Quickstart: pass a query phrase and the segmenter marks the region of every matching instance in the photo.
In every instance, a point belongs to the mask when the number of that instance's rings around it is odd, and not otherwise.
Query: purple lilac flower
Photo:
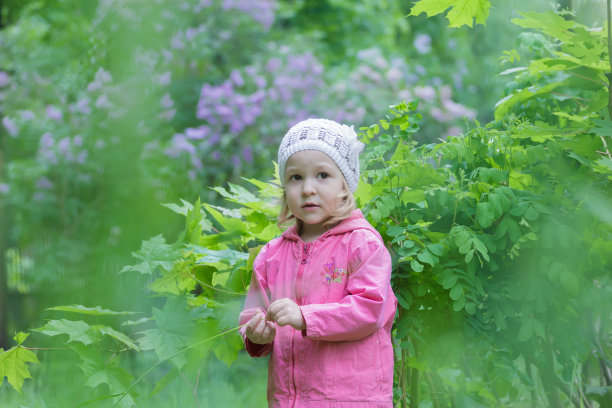
[[[159,74],[157,78],[160,85],[165,86],[170,84],[171,82],[171,77],[172,73],[169,71]]]
[[[19,134],[19,130],[17,126],[12,119],[11,120],[8,116],[4,116],[2,119],[2,123],[8,133],[11,137],[15,137]]]
[[[68,161],[72,161],[73,156],[71,150],[71,142],[69,137],[64,137],[58,141],[57,147],[60,154],[62,154]]]
[[[396,67],[392,67],[386,72],[385,76],[388,81],[393,85],[394,85],[402,79],[403,75],[401,71]]]
[[[239,70],[235,69],[231,71],[230,78],[230,79],[234,85],[238,87],[242,87],[243,86],[245,82]]]
[[[101,68],[96,72],[94,80],[87,86],[87,91],[90,92],[97,90],[107,83],[112,81],[112,78],[109,72],[104,70],[105,69]]]
[[[3,87],[9,84],[10,80],[10,78],[7,72],[4,71],[0,71],[0,87]]]
[[[186,139],[185,135],[180,133],[174,135],[172,139],[172,144],[170,148],[166,149],[166,154],[174,158],[179,157],[182,152],[185,152],[191,155],[196,154],[196,149],[194,145]]]
[[[48,178],[44,176],[40,177],[42,178],[39,178],[36,184],[36,187],[40,189],[49,189],[53,188],[54,184]]]
[[[41,136],[40,143],[40,148],[43,149],[49,149],[53,147],[55,143],[55,142],[51,133],[50,132],[46,132]]]
[[[48,105],[47,107],[46,105],[46,114],[48,118],[53,120],[60,121],[62,120],[63,116],[63,115],[62,111],[58,108],[52,105]]]
[[[250,15],[253,19],[261,24],[267,31],[274,22],[276,5],[274,0],[260,0],[256,1],[248,0],[224,0],[222,6],[224,10],[236,9]]]
[[[35,119],[36,116],[35,115],[32,111],[28,110],[24,110],[20,112],[21,118],[22,120],[26,121],[30,120]]]
[[[436,92],[433,87],[427,85],[425,86],[418,86],[414,88],[414,93],[416,97],[425,101],[430,102],[434,100],[436,96]]]
[[[172,38],[171,43],[171,47],[174,49],[183,49],[185,48],[185,44],[184,43],[180,37],[180,34],[177,34]]]
[[[171,97],[169,93],[165,93],[160,102],[162,107],[166,109],[170,109],[174,104],[174,102]]]
[[[449,99],[443,101],[443,106],[452,118],[461,118],[466,117],[471,120],[476,117],[475,111],[469,109],[464,106],[453,101]]]
[[[249,145],[243,148],[242,154],[245,161],[250,164],[251,163],[253,162],[253,156],[252,147]]]
[[[206,126],[201,126],[197,128],[186,128],[185,131],[185,135],[186,135],[188,139],[197,140],[201,140],[206,138],[210,133],[210,128]]]
[[[430,52],[431,50],[432,41],[431,37],[427,34],[425,34],[421,33],[416,36],[414,40],[413,44],[415,48],[419,54],[426,54]]]
[[[73,113],[78,112],[83,114],[88,115],[91,113],[91,108],[89,105],[90,100],[87,96],[83,98],[79,99],[76,103],[71,105],[69,109]]]
[[[194,6],[194,9],[193,9],[195,13],[198,13],[202,11],[202,9],[209,7],[212,5],[212,0],[200,0],[200,2]]]
[[[88,156],[88,152],[86,150],[82,150],[77,154],[76,161],[76,162],[80,164],[84,164],[86,161]]]
[[[158,117],[167,121],[170,121],[176,114],[176,109],[173,108],[161,113]]]
[[[95,106],[100,109],[105,108],[109,109],[113,107],[106,94],[102,95],[101,95],[96,99]]]
[[[282,66],[282,62],[280,58],[274,57],[269,59],[266,65],[266,71],[270,72],[274,72],[279,70]]]

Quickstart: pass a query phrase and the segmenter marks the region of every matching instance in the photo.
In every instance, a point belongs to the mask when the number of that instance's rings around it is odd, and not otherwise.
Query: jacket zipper
[[[296,279],[296,301],[298,305],[302,305],[302,279],[305,267],[308,262],[309,251],[310,247],[310,243],[305,243],[304,245],[300,264],[298,268]],[[295,376],[296,372],[295,353],[295,336],[297,331],[294,330],[291,341],[292,343],[292,376],[294,396],[292,407],[294,407],[297,405],[298,393],[296,381]]]

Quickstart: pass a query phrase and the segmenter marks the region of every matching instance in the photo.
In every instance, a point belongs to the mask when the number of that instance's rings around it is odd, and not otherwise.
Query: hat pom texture
[[[337,165],[342,172],[345,178],[350,191],[354,192],[357,188],[359,179],[359,153],[364,149],[364,144],[358,140],[354,128],[328,119],[308,119],[294,125],[286,134],[281,142],[278,153],[279,173],[281,184],[284,188],[284,173],[286,163],[290,156],[300,151],[307,150],[318,150],[328,155]]]

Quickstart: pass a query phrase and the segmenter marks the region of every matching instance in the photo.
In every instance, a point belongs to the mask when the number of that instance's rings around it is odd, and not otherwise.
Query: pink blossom
[[[6,183],[0,183],[0,194],[8,194],[10,191],[10,185]]]

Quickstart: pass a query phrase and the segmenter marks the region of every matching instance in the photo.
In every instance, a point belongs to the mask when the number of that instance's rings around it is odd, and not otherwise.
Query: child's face
[[[290,211],[295,217],[303,222],[303,227],[301,233],[313,237],[320,235],[324,230],[323,224],[331,218],[333,210],[337,207],[338,198],[344,190],[344,176],[333,160],[323,152],[312,150],[305,150],[293,154],[287,161],[284,174],[286,202]]]

